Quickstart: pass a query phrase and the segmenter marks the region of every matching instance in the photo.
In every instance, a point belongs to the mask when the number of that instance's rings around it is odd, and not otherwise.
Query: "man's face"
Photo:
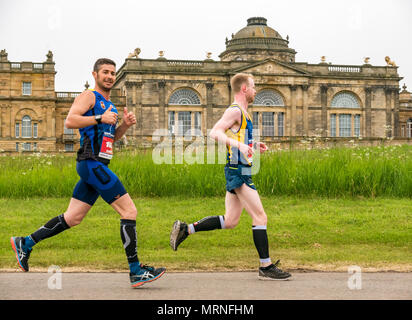
[[[254,81],[252,78],[249,78],[249,83],[250,84],[246,85],[246,89],[245,93],[246,99],[249,104],[253,103],[256,95],[256,91]]]
[[[93,71],[93,76],[94,76],[96,83],[102,90],[109,91],[113,87],[116,77],[116,73],[115,66],[114,66],[110,64],[104,64],[99,67],[98,73],[94,72]]]

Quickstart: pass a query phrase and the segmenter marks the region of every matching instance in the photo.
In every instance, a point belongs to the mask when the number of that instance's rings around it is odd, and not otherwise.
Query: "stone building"
[[[63,124],[74,99],[81,92],[55,92],[55,65],[52,52],[48,52],[46,61],[41,63],[31,62],[9,62],[6,50],[1,50],[0,55],[0,149],[5,152],[38,151],[54,152],[63,151],[70,152],[77,151],[79,144],[79,135],[78,130],[66,129]],[[113,99],[120,107],[124,106],[124,97],[116,97],[120,90],[114,90]]]
[[[138,123],[128,133],[128,140],[137,145],[149,145],[155,129],[165,129],[172,136],[187,134],[206,135],[234,98],[229,85],[231,76],[239,72],[254,74],[257,93],[255,100],[248,110],[253,118],[254,128],[259,129],[260,139],[268,143],[313,136],[322,136],[337,140],[356,137],[373,140],[387,137],[402,138],[412,137],[412,97],[405,87],[400,93],[400,77],[397,71],[398,67],[386,56],[386,66],[372,66],[367,58],[359,65],[336,65],[327,63],[324,56],[319,63],[296,62],[296,50],[289,47],[288,35],[285,39],[268,25],[265,18],[255,17],[247,20],[247,25],[226,40],[226,50],[219,55],[220,61],[212,60],[209,52],[205,60],[169,60],[161,50],[157,59],[141,59],[139,48],[127,57],[117,73],[117,78],[112,95],[112,101],[119,107],[125,106],[136,114]],[[55,68],[51,51],[43,63],[22,62],[16,63],[8,61],[7,54],[3,49],[0,59],[0,119],[1,129],[0,148],[9,151],[42,149],[52,151],[77,149],[78,133],[64,128],[64,119],[75,96],[79,94],[75,92],[55,92],[54,87]]]

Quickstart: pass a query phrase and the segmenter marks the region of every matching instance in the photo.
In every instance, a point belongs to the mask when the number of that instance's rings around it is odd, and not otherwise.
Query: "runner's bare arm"
[[[90,91],[86,90],[76,97],[72,105],[66,118],[65,126],[69,129],[76,129],[86,127],[97,123],[93,116],[83,116],[83,114],[87,112],[95,103],[95,98],[94,94]]]
[[[66,118],[65,126],[69,129],[78,129],[97,124],[97,122],[93,116],[83,116],[88,110],[94,106],[95,102],[95,96],[92,91],[86,90],[76,97],[72,105]],[[117,120],[117,114],[111,111],[112,107],[109,107],[106,111],[102,116],[102,123],[115,124]]]
[[[225,134],[226,130],[230,129],[236,124],[240,127],[241,119],[241,112],[239,108],[228,108],[223,115],[221,119],[217,122],[213,128],[210,133],[210,137],[215,140],[230,146],[239,148],[240,151],[245,154],[253,153],[253,149],[249,147],[249,146],[234,139],[230,138]]]

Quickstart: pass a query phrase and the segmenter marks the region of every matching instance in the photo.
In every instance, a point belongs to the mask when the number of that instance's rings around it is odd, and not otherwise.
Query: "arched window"
[[[193,90],[187,89],[178,89],[171,95],[168,104],[171,105],[201,105],[200,100],[198,95]]]
[[[253,104],[257,106],[285,106],[282,96],[274,90],[266,89],[257,93]]]
[[[31,138],[32,136],[32,121],[30,117],[26,115],[22,119],[22,138]]]
[[[336,94],[333,98],[331,102],[331,107],[338,108],[352,108],[357,109],[355,108],[360,108],[360,105],[358,100],[355,95],[349,92],[343,92]]]

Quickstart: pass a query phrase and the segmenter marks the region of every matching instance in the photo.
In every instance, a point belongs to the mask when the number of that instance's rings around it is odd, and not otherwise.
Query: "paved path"
[[[160,279],[136,289],[129,287],[128,273],[25,273],[21,272],[7,273],[0,273],[0,300],[18,299],[31,300],[65,299],[72,300],[80,299],[85,300],[106,299],[115,300],[188,300],[194,299],[207,300],[287,300],[291,299],[304,300],[319,300],[330,299],[349,300],[370,299],[374,300],[385,299],[389,300],[393,299],[412,300],[412,273],[362,273],[356,284],[361,285],[361,289],[356,289],[354,281],[348,287],[348,279],[352,276],[347,273],[323,272],[294,273],[291,281],[261,281],[257,279],[257,273],[253,272],[190,273],[167,273]]]

